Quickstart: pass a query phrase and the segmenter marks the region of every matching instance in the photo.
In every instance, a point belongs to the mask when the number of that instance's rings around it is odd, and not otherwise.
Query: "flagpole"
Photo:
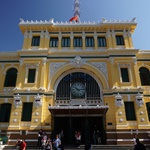
[[[79,0],[74,0],[74,16],[77,16],[78,18],[79,23],[80,21],[80,4]]]

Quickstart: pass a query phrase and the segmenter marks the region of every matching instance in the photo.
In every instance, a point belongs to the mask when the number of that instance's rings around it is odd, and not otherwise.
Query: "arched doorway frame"
[[[81,72],[86,73],[93,77],[97,83],[100,88],[101,92],[103,88],[104,89],[109,89],[109,86],[108,81],[102,72],[97,69],[94,67],[88,64],[85,65],[81,68],[74,68],[73,66],[69,65],[64,66],[57,70],[57,71],[49,83],[49,88],[47,89],[56,91],[58,85],[62,78],[66,76],[68,74],[75,72]]]
[[[80,68],[75,68],[71,65],[69,64],[63,66],[58,69],[57,70],[53,76],[52,78],[51,76],[51,81],[49,83],[49,90],[54,90],[55,93],[56,91],[58,86],[61,80],[67,75],[71,73],[78,72],[86,73],[87,74],[91,76],[97,83],[100,89],[101,100],[104,102],[102,94],[103,90],[109,89],[108,79],[107,81],[106,77],[103,72],[102,72],[95,67],[89,64],[87,64],[83,66]],[[68,124],[70,124],[69,127],[72,127],[71,122],[73,123],[73,120],[77,119],[81,120],[88,119],[86,118],[90,119],[90,116],[89,118],[85,116],[75,116],[73,117],[71,116],[67,118],[68,120]],[[104,123],[105,114],[103,114],[103,118],[102,119],[100,113],[98,116],[100,117],[102,122],[99,122],[103,124],[103,127],[99,127],[104,131],[105,130]],[[56,121],[56,118],[54,117],[55,119],[53,121],[54,124],[52,125],[54,126],[55,123],[57,124],[55,127],[54,131],[56,132],[57,130],[56,128],[57,126],[58,125],[62,123],[58,123],[54,122]],[[53,107],[58,107],[56,106],[50,106]],[[60,117],[58,120],[61,121]],[[91,133],[89,130],[88,134]],[[54,95],[54,99],[55,101],[55,97]],[[58,116],[56,115],[58,118],[59,116],[58,114]],[[66,105],[65,107],[67,107]],[[53,112],[52,114],[54,114]],[[61,115],[62,117],[62,114]],[[81,117],[83,118],[80,118]]]

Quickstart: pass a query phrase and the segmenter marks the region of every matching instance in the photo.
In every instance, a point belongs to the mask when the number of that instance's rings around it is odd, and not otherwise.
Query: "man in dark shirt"
[[[43,134],[43,132],[41,128],[40,131],[38,133],[38,146],[41,147],[42,145],[42,140],[41,142]]]
[[[134,146],[134,150],[146,150],[146,146],[145,148],[144,144],[140,143],[139,139],[137,137],[136,141],[136,145]]]

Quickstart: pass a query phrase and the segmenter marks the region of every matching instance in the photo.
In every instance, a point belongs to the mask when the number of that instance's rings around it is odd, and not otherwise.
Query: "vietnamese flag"
[[[78,21],[78,16],[76,16],[72,17],[69,21],[69,22],[74,21]]]

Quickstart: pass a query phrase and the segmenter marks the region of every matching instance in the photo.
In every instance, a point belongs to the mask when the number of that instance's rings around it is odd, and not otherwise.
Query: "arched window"
[[[146,102],[147,111],[148,117],[150,122],[150,102],[148,102],[147,104]]]
[[[11,106],[11,104],[7,103],[3,103],[5,104],[0,104],[0,122],[9,122],[10,118]]]
[[[5,82],[4,83],[4,87],[15,87],[16,85],[17,73],[17,69],[13,68],[9,69],[6,73]]]
[[[97,83],[94,78],[89,75],[85,73],[80,72],[76,72],[67,75],[59,82],[56,93],[56,100],[63,100],[78,99],[95,100],[101,100],[100,95],[100,89]]]
[[[148,69],[144,67],[141,67],[139,70],[141,82],[141,85],[150,85],[150,74]]]

